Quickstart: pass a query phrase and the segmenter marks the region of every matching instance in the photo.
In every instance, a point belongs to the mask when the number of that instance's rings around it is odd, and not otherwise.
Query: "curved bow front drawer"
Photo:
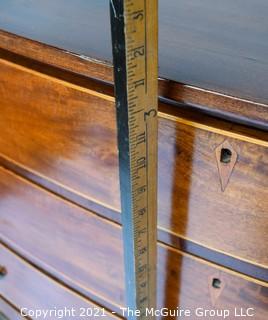
[[[196,119],[188,115],[184,117],[181,111],[161,106],[167,111],[159,113],[159,230],[169,235],[182,238],[257,265],[267,266],[268,262],[267,246],[268,238],[268,162],[267,133],[257,133],[226,122],[213,120]],[[91,89],[47,75],[2,59],[0,63],[1,114],[0,121],[0,144],[1,162],[29,178],[97,213],[107,215],[119,221],[120,215],[117,150],[116,143],[115,110],[112,96],[101,92],[101,88]]]
[[[13,316],[9,319],[19,319],[19,315],[25,316],[31,319],[77,319],[95,317],[92,315],[105,315],[105,319],[120,319],[107,311],[91,302],[81,297],[45,275],[17,256],[5,247],[0,244],[0,264],[6,269],[5,274],[0,275],[0,296],[2,296],[19,310],[19,314],[17,314],[5,303],[0,301],[0,316],[2,310],[4,317]]]
[[[85,296],[110,310],[121,311],[120,307],[124,307],[124,277],[122,251],[121,227],[90,212],[71,204],[56,196],[5,170],[0,169],[0,239],[48,274],[69,286],[80,292]],[[213,308],[228,309],[231,313],[235,312],[235,308],[255,308],[255,319],[262,320],[267,316],[267,289],[265,283],[236,273],[183,253],[178,250],[163,244],[158,244],[158,306],[173,309],[177,307],[188,308],[193,312],[198,307],[209,309]],[[71,302],[79,304],[79,299],[54,281],[43,275],[1,246],[0,253],[0,264],[6,268],[6,274],[0,281],[0,293],[9,300],[19,307],[26,305],[48,305],[55,300],[63,305]],[[44,291],[48,298],[44,300]]]

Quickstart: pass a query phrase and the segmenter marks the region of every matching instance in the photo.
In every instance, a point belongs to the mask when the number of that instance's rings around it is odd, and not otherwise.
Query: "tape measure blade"
[[[157,73],[158,69],[157,60],[157,0],[120,0],[118,1],[110,1],[111,21],[113,49],[118,141],[119,153],[120,186],[123,232],[127,306],[133,311],[141,312],[139,319],[148,319],[153,318],[145,312],[155,307],[156,301],[156,246],[157,178]],[[130,315],[128,319],[137,319],[136,315]]]

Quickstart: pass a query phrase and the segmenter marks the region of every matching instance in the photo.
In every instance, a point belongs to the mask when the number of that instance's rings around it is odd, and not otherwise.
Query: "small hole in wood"
[[[0,278],[4,277],[7,273],[7,269],[3,266],[0,266]]]
[[[212,282],[212,286],[217,289],[220,289],[221,287],[221,280],[217,278],[213,278]]]
[[[220,161],[225,164],[226,164],[230,163],[232,155],[232,153],[230,149],[226,148],[222,148],[221,151]]]

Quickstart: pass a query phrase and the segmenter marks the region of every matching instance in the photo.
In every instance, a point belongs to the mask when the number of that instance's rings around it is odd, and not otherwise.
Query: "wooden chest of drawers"
[[[0,242],[0,278],[0,318],[21,319],[20,311],[75,309],[75,316],[66,314],[65,319],[82,318],[80,312],[104,309],[108,319],[121,318],[125,300],[124,292],[118,167],[112,69],[111,65],[80,56],[0,30]],[[268,315],[268,140],[268,105],[259,101],[249,101],[161,79],[159,83],[159,148],[158,259],[158,307],[190,309],[192,319],[208,318],[203,310],[230,310],[229,319],[235,319],[235,312],[254,312],[254,319],[266,319]],[[35,313],[28,313],[29,318],[39,318]],[[57,319],[59,315],[51,313],[50,318]]]
[[[34,266],[46,271],[60,282],[108,309],[119,312],[124,305],[124,296],[121,228],[116,224],[98,216],[91,212],[73,205],[58,197],[42,189],[6,170],[2,169],[0,173],[0,189],[2,195],[8,195],[8,201],[3,201],[1,208],[1,236],[5,244],[30,261]],[[160,308],[166,306],[175,310],[179,299],[181,305],[192,310],[197,306],[208,310],[210,306],[221,308],[246,308],[250,306],[256,310],[256,319],[263,319],[266,313],[265,302],[267,291],[262,282],[245,277],[236,272],[228,270],[170,247],[162,242],[158,249],[158,299]],[[0,258],[8,271],[7,275],[3,277],[0,294],[20,308],[27,306],[29,309],[53,306],[53,298],[62,303],[57,307],[74,306],[77,310],[87,304],[82,298],[76,302],[76,295],[72,296],[70,292],[38,271],[8,250],[2,247]],[[51,295],[51,301],[47,299],[42,299],[44,294]],[[219,282],[220,288],[213,287]],[[27,294],[22,294],[25,290]]]

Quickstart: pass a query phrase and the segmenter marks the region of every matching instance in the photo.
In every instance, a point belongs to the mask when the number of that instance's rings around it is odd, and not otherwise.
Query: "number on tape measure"
[[[157,44],[158,31],[157,0],[111,0],[111,21],[113,50],[118,139],[119,153],[120,187],[122,215],[126,285],[126,294],[127,304],[130,309],[140,311],[140,319],[150,318],[146,313],[147,308],[154,308],[156,303],[156,258],[157,174],[157,85],[158,59]],[[135,315],[130,315],[128,319],[136,319]]]

